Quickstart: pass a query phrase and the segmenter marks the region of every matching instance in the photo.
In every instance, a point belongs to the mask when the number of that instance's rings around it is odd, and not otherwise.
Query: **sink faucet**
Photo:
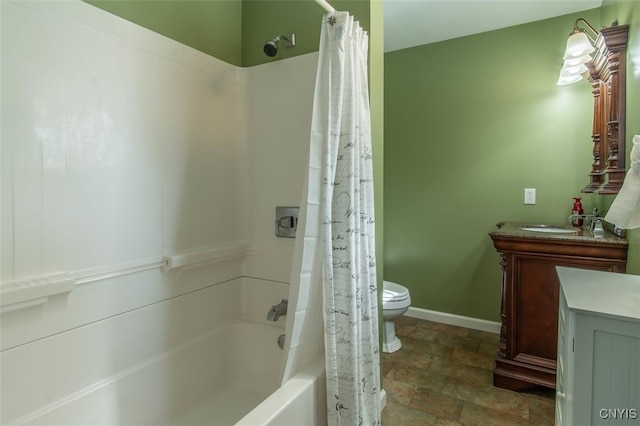
[[[599,216],[597,209],[598,208],[594,208],[593,214],[590,215],[586,214],[572,214],[568,219],[570,223],[574,219],[584,219],[591,220]]]
[[[279,304],[275,305],[273,305],[269,311],[267,316],[267,320],[272,321],[276,321],[280,318],[279,317],[287,314],[288,300],[284,299],[282,299],[282,300]]]
[[[589,221],[589,229],[596,234],[603,234],[604,232],[602,221],[603,220],[599,213],[597,208],[594,208],[591,215],[581,214],[574,214],[569,217],[569,222],[572,222],[573,219],[585,219]]]

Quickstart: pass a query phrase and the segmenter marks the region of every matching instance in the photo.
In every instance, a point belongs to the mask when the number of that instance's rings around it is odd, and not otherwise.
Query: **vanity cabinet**
[[[532,388],[539,385],[555,389],[556,373],[559,285],[555,267],[560,266],[614,272],[626,272],[627,240],[606,232],[604,236],[595,237],[590,231],[561,225],[555,228],[566,230],[566,234],[529,230],[539,225],[516,223],[499,223],[497,229],[490,233],[494,246],[499,253],[502,270],[500,343],[493,373],[494,386],[519,391]]]
[[[591,271],[562,267],[557,269],[560,285],[560,298],[558,322],[558,341],[555,425],[583,425],[640,424],[640,276]]]

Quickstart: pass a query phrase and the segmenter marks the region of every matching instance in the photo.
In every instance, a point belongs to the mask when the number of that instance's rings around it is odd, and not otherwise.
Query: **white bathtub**
[[[233,425],[264,400],[279,387],[279,374],[283,351],[277,344],[278,336],[284,333],[284,329],[276,326],[244,321],[226,326],[198,344],[189,348],[193,353],[187,356],[192,359],[178,363],[181,367],[173,373],[182,377],[185,387],[194,380],[199,380],[217,383],[208,395],[195,395],[193,404],[166,422],[174,426],[197,425]],[[200,368],[203,363],[213,363],[213,368]]]
[[[187,426],[192,425],[325,425],[324,362],[320,359],[281,387],[279,378],[284,351],[277,346],[278,335],[284,334],[285,316],[275,322],[265,321],[269,308],[288,296],[288,284],[244,277],[208,287],[6,350],[1,353],[2,381],[2,404],[0,423],[4,425],[126,426],[161,425]]]
[[[321,426],[327,424],[326,401],[325,364],[323,356],[313,362],[279,388],[238,422],[235,426],[255,426],[259,425],[286,426]]]
[[[326,402],[325,365],[323,356],[317,359],[280,387],[280,374],[284,351],[277,346],[277,339],[284,331],[284,317],[275,324],[259,320],[266,316],[265,302],[288,297],[282,294],[282,284],[266,280],[244,278],[242,284],[243,317],[254,321],[243,320],[226,326],[196,347],[189,348],[198,359],[181,363],[187,370],[175,373],[191,380],[197,380],[189,366],[210,362],[217,367],[203,380],[217,383],[220,387],[207,395],[199,395],[197,403],[190,406],[167,422],[170,426],[200,425],[273,426],[326,426]]]

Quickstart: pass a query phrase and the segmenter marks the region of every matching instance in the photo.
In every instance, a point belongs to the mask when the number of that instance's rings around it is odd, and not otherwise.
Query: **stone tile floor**
[[[387,403],[382,413],[382,426],[451,425],[495,426],[508,425],[554,425],[555,391],[543,388],[518,393],[493,386],[492,372],[499,339],[497,334],[402,316],[396,319],[396,333],[402,341],[402,349],[392,354],[383,353],[383,386],[387,394]]]

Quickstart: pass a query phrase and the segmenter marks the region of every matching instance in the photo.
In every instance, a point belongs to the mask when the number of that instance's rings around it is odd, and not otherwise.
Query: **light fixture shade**
[[[575,83],[583,79],[582,75],[580,74],[564,74],[566,75],[561,74],[558,79],[557,84],[559,86],[567,85]]]
[[[565,63],[561,69],[561,75],[570,75],[581,74],[587,71],[589,71],[588,70],[585,64],[581,63],[577,65],[571,66],[567,66],[566,61]]]
[[[564,60],[563,67],[563,68],[568,67],[576,66],[581,64],[585,64],[589,62],[593,59],[589,54],[576,58],[572,58]]]
[[[576,59],[582,57],[591,53],[595,51],[595,49],[586,33],[579,29],[572,32],[567,41],[564,57],[565,60],[570,59]]]
[[[567,66],[567,62],[566,60],[563,66],[560,71],[560,75],[558,80],[557,85],[566,85],[575,83],[583,79],[582,74],[588,70],[586,66],[582,63],[572,66]]]

